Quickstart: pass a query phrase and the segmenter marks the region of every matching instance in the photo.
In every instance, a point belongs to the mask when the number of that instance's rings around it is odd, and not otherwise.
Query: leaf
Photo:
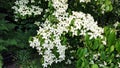
[[[88,34],[86,34],[85,39],[85,44],[88,46],[92,45],[91,44],[89,40],[89,38]]]
[[[50,7],[52,7],[52,2],[50,0],[48,3],[48,7],[52,8]]]
[[[77,68],[80,68],[82,63],[82,60],[80,58],[77,62],[77,66],[76,64]]]
[[[115,47],[118,52],[120,52],[120,40],[116,42]]]
[[[85,62],[83,60],[82,64],[82,68],[85,67]]]
[[[110,48],[110,52],[113,52],[114,50],[114,46],[111,46]]]
[[[109,6],[106,6],[105,9],[107,11],[109,11]]]
[[[107,6],[111,4],[111,1],[109,0],[105,0],[106,7]]]
[[[79,48],[77,52],[77,53],[80,58],[83,57],[84,57],[84,56],[87,52],[87,48],[81,49]]]
[[[92,67],[93,68],[99,68],[97,64],[93,64]]]
[[[64,35],[63,37],[62,35],[61,40],[62,45],[66,45],[67,43],[67,39]]]
[[[93,49],[97,49],[98,47],[99,45],[100,47],[100,40],[99,39],[95,39]]]
[[[70,26],[74,26],[75,19],[72,19],[70,25]]]
[[[104,51],[102,51],[101,54],[101,59],[104,60],[106,59],[106,56]]]
[[[108,36],[110,32],[110,28],[108,27],[104,27],[105,36],[107,37]]]
[[[83,49],[81,49],[79,55],[80,58],[83,57]]]
[[[109,7],[109,11],[112,11],[113,10],[113,6],[111,4]]]
[[[49,21],[53,24],[57,24],[59,22],[55,16],[53,15],[49,15],[48,17]]]
[[[111,31],[107,38],[108,42],[108,45],[115,45],[113,44],[117,41],[116,40],[115,30],[111,30]]]

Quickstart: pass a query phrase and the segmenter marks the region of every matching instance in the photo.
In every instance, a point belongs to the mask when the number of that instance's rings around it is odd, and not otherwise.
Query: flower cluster
[[[34,48],[35,46],[41,56],[42,54],[44,59],[43,65],[44,67],[48,67],[47,66],[52,64],[53,62],[57,62],[55,63],[60,62],[64,60],[65,60],[65,52],[66,48],[64,44],[63,46],[61,43],[60,36],[62,33],[60,33],[58,29],[55,29],[56,26],[54,25],[51,26],[50,22],[46,20],[45,22],[46,23],[41,26],[43,27],[39,27],[38,34],[37,33],[38,37],[37,36],[32,38],[34,39],[32,41],[28,41],[30,42],[30,46]],[[57,50],[55,52],[59,54],[57,57],[53,52],[54,52],[54,48],[55,49]],[[43,38],[40,40],[43,40],[43,42],[40,41],[39,38]]]
[[[22,17],[28,15],[30,16],[33,15],[40,15],[43,10],[43,9],[38,6],[32,5],[28,5],[30,2],[31,4],[36,2],[34,0],[28,1],[30,0],[19,0],[15,2],[15,6],[14,6],[11,8],[15,10],[14,14],[15,12],[16,16],[16,19],[20,17],[21,15]]]
[[[40,27],[39,25],[39,30],[37,32],[37,36],[33,37],[34,38],[30,41],[29,42],[31,47],[36,48],[38,50],[39,54],[43,56],[44,61],[43,62],[43,67],[48,67],[46,66],[50,65],[55,62],[55,63],[60,62],[64,60],[65,60],[65,50],[67,49],[66,45],[68,44],[64,45],[61,43],[62,39],[61,41],[61,36],[66,34],[67,33],[71,32],[72,34],[72,36],[78,36],[80,35],[85,36],[87,33],[90,37],[90,39],[95,39],[99,37],[102,39],[103,39],[102,32],[103,34],[103,29],[100,27],[98,27],[97,22],[95,22],[93,17],[89,14],[86,14],[82,12],[78,12],[72,11],[72,15],[68,15],[70,14],[66,12],[66,11],[68,7],[67,0],[52,0],[53,6],[55,10],[52,15],[54,15],[57,19],[59,22],[56,24],[51,24],[51,23],[47,18],[46,20]],[[55,54],[57,53],[58,55]]]
[[[74,12],[73,10],[73,13],[69,18],[70,23],[73,19],[74,21],[72,27],[71,25],[71,30],[70,30],[73,34],[74,35],[81,35],[85,36],[86,34],[90,35],[90,39],[94,39],[92,38],[96,39],[97,37],[101,37],[99,38],[103,39],[103,37],[102,33],[104,32],[103,29],[104,28],[98,27],[97,22],[95,22],[93,17],[89,14],[86,14],[82,12]],[[79,30],[80,33],[78,33]]]

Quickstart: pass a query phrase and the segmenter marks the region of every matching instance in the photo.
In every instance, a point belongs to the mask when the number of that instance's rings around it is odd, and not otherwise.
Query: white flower
[[[30,45],[32,48],[40,46],[40,43],[38,39],[39,38],[33,37],[33,41],[29,41]]]
[[[80,36],[81,35],[85,36],[86,34],[86,30],[81,30]]]
[[[106,45],[106,41],[104,40],[101,42],[105,45]]]
[[[114,24],[115,29],[120,23],[118,21]]]
[[[40,23],[40,22],[35,21],[37,22],[33,23],[36,24],[38,27]]]
[[[98,58],[100,55],[100,53],[96,54],[94,54],[93,57],[94,60],[98,60]]]
[[[94,61],[92,60],[91,59],[89,64],[94,64]]]
[[[97,64],[101,67],[104,67],[104,64]]]
[[[22,16],[26,16],[27,15],[31,16],[32,14],[35,15],[40,15],[43,10],[43,9],[37,6],[33,5],[27,6],[28,3],[30,3],[29,0],[20,0],[15,2],[15,6],[12,7],[12,9],[16,10],[14,12],[18,18],[19,18],[21,17],[17,16],[19,14]],[[32,0],[30,1],[33,3],[36,1]]]
[[[119,53],[118,55],[117,53],[116,57],[120,57]]]
[[[98,35],[97,33],[88,33],[89,36],[90,34],[90,39],[96,38],[94,39],[96,39]]]
[[[104,60],[104,64],[106,67],[107,64]]]
[[[86,2],[87,3],[91,1],[92,0],[80,0],[80,2]]]
[[[118,67],[120,67],[120,63],[118,61]]]
[[[44,63],[41,65],[45,68],[48,68],[46,67],[50,64],[46,63]]]

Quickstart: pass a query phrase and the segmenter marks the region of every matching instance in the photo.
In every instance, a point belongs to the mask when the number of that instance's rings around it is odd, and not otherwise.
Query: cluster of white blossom
[[[81,4],[82,1],[83,2],[87,3],[91,1],[92,0],[79,0]]]
[[[15,6],[12,7],[12,9],[16,10],[14,12],[16,15],[16,19],[20,17],[18,16],[23,16],[27,15],[31,16],[32,14],[35,15],[40,15],[43,10],[43,9],[38,6],[32,5],[28,6],[29,3],[35,3],[35,0],[31,0],[31,2],[28,0],[19,0],[15,2]]]
[[[103,36],[101,34],[104,32],[103,29],[104,28],[98,27],[97,22],[95,22],[93,17],[89,14],[86,14],[82,12],[77,12],[73,11],[72,13],[74,13],[68,17],[68,13],[66,11],[68,7],[67,0],[60,0],[62,1],[57,0],[55,1],[53,0],[53,5],[56,11],[52,14],[55,15],[58,20],[59,20],[59,22],[58,27],[59,26],[62,26],[60,25],[59,24],[62,24],[62,25],[63,26],[59,28],[62,28],[66,31],[71,30],[69,31],[73,33],[73,35],[78,35],[78,30],[81,32],[80,35],[84,35],[85,37],[86,33],[88,33],[89,36],[90,34],[90,39],[100,37],[102,40]],[[75,20],[73,26],[70,26],[71,22],[74,18]],[[69,25],[71,28],[72,29],[68,29]]]
[[[43,56],[44,60],[43,65],[43,67],[48,67],[46,66],[50,65],[55,62],[58,63],[56,62],[60,62],[64,60],[65,60],[65,50],[67,49],[66,45],[62,45],[61,41],[63,40],[60,39],[62,34],[65,34],[69,32],[72,32],[72,35],[75,36],[75,35],[78,36],[80,35],[85,36],[86,34],[90,35],[90,39],[96,38],[99,37],[102,39],[103,38],[102,33],[103,33],[103,29],[99,27],[98,28],[97,22],[95,22],[93,18],[90,14],[86,14],[82,12],[77,12],[73,11],[72,14],[73,15],[68,15],[70,14],[66,12],[66,11],[68,7],[67,0],[52,0],[53,6],[55,10],[53,13],[53,14],[57,19],[59,21],[58,24],[51,24],[49,20],[47,18],[46,20],[40,27],[39,25],[39,30],[37,32],[37,36],[32,38],[34,39],[30,41],[29,42],[31,47],[36,48],[38,50],[39,54]],[[54,51],[58,53],[59,55],[60,56],[56,56],[56,54],[54,54]],[[69,59],[67,63],[71,63]],[[72,22],[73,20],[73,24]]]
[[[74,18],[74,23],[72,27],[71,25],[71,30],[70,30],[73,34],[74,35],[81,35],[85,36],[86,34],[90,35],[90,39],[96,38],[95,39],[98,37],[101,37],[99,38],[103,39],[103,37],[102,33],[104,32],[103,28],[99,27],[98,28],[97,22],[95,22],[93,17],[89,14],[86,14],[82,12],[74,12],[73,10],[73,16],[72,14],[69,18],[69,22],[71,22]],[[81,34],[78,34],[78,30],[80,33]]]
[[[51,25],[49,21],[46,20],[44,24],[43,24],[41,28],[40,26],[38,32],[37,30],[38,33],[37,34],[39,37],[33,37],[33,40],[32,41],[28,41],[30,42],[30,46],[34,48],[35,46],[38,51],[41,56],[42,54],[44,59],[43,66],[43,67],[47,67],[47,66],[52,64],[53,62],[57,62],[55,63],[60,62],[64,60],[65,60],[65,49],[66,49],[65,45],[63,45],[61,44],[60,35],[63,34],[59,32],[58,29],[54,28],[57,27],[55,25]],[[57,58],[56,56],[53,52],[55,48],[57,49],[56,51],[59,55]],[[37,38],[41,38],[40,37],[45,41],[43,41],[43,44],[39,44],[41,43],[39,40],[39,43]]]

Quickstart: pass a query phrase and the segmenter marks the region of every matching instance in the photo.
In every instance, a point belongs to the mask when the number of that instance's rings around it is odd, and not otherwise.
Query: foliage
[[[85,40],[85,44],[84,48],[82,47],[77,50],[77,54],[79,58],[78,57],[77,66],[79,68],[79,67],[84,68],[90,68],[88,67],[92,68],[93,67],[98,68],[98,66],[101,67],[115,68],[120,64],[118,64],[120,60],[118,59],[119,57],[119,49],[120,43],[119,45],[120,38],[116,38],[116,33],[115,29],[108,27],[103,28],[105,29],[105,35],[103,36],[106,36],[106,41],[107,39],[106,45],[101,44],[100,41],[102,40],[98,39],[91,40],[90,41],[88,37],[90,36],[86,36]]]
[[[47,36],[47,40],[51,40],[48,42],[54,43],[53,48],[51,50],[56,57],[57,59],[60,55],[62,56],[66,55],[65,56],[64,60],[62,57],[62,61],[55,63],[57,62],[53,62],[50,64],[46,64],[49,66],[46,68],[74,68],[72,67],[81,68],[116,68],[120,67],[120,14],[120,1],[118,0],[69,0],[66,2],[67,0],[14,0],[1,0],[0,3],[0,67],[2,68],[2,65],[4,65],[3,60],[7,58],[2,55],[4,51],[11,53],[15,56],[13,60],[17,59],[17,62],[20,67],[25,68],[42,68],[44,62],[45,52],[47,50],[50,52],[47,47],[45,49],[45,45],[42,47],[42,44],[44,44],[46,40],[45,39]],[[86,21],[88,21],[87,26],[92,22],[91,28],[94,25],[101,27],[101,31],[103,27],[105,32],[101,32],[99,36],[94,35],[90,33],[93,30],[83,31],[87,29],[88,28],[83,29],[85,25],[78,25],[82,22],[86,23]],[[30,45],[30,41],[33,42],[36,37],[35,43],[37,40],[36,46]],[[60,50],[54,42],[58,42],[62,45]],[[55,30],[59,33],[58,36],[54,36],[56,35],[54,31]],[[41,51],[38,47],[39,43],[42,48]],[[20,4],[16,2],[20,2],[25,4]],[[40,10],[38,14],[37,10]],[[23,6],[25,8],[22,10]],[[99,23],[94,23],[97,21]],[[49,33],[51,33],[50,36],[49,35],[48,37]],[[57,6],[55,5],[57,2]],[[34,11],[30,10],[34,9]],[[47,62],[47,58],[46,60],[45,62]],[[53,29],[53,32],[49,32],[52,31]],[[37,49],[32,49],[35,48]]]
[[[19,59],[24,57],[18,57],[17,56],[16,52],[22,49],[23,50],[25,50],[30,49],[28,41],[29,37],[35,35],[36,33],[37,26],[34,24],[33,25],[31,21],[31,23],[25,23],[30,21],[29,20],[27,21],[23,21],[20,23],[16,23],[14,20],[13,15],[12,11],[13,12],[11,8],[13,6],[14,2],[13,0],[11,2],[8,0],[4,0],[6,1],[0,1],[0,52],[1,54],[5,51],[9,53],[11,53],[15,55],[14,57],[16,57]],[[2,66],[2,61],[3,61],[1,58],[0,63],[1,61],[0,65]],[[9,57],[9,55],[5,57],[2,58],[6,59],[4,58]],[[17,59],[15,58],[12,60]],[[29,53],[29,51],[26,52]]]

